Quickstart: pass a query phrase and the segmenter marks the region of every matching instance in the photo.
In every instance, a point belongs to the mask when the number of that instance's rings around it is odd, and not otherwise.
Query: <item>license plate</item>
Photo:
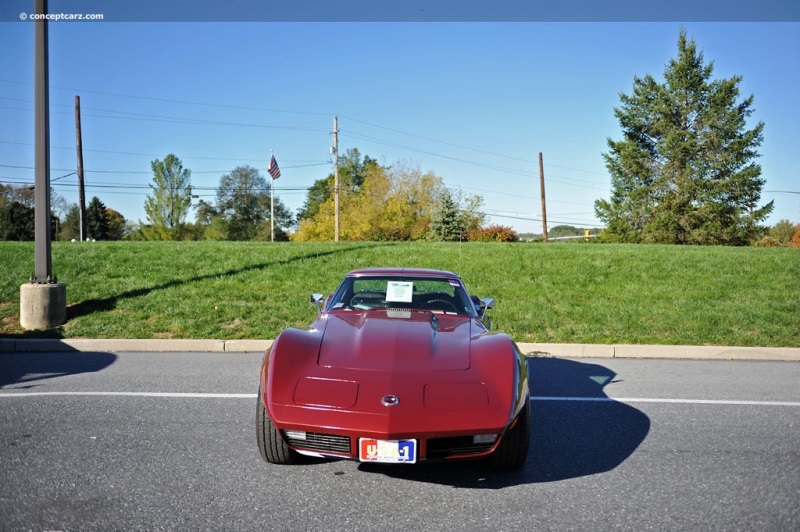
[[[381,440],[369,438],[361,438],[359,441],[359,460],[363,462],[402,463],[415,463],[417,456],[417,445],[416,440]]]

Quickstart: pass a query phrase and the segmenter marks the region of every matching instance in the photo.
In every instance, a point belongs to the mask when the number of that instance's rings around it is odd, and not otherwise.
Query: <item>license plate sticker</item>
[[[381,440],[369,438],[361,438],[359,441],[359,460],[363,462],[398,463],[415,463],[417,458],[417,444],[416,440]]]

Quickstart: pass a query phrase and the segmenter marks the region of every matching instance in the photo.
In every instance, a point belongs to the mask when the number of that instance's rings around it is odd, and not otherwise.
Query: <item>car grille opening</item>
[[[434,438],[427,440],[427,451],[426,455],[428,459],[437,459],[468,455],[484,453],[490,451],[496,442],[488,442],[474,443],[473,436],[460,436],[458,437]]]
[[[306,432],[304,439],[295,436],[296,431],[283,431],[283,435],[289,445],[295,449],[321,453],[331,453],[351,455],[351,445],[350,438],[346,436],[342,436],[318,433]]]

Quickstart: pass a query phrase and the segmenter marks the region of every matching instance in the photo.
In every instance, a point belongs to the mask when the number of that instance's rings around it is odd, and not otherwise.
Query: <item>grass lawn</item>
[[[461,274],[471,294],[494,297],[497,303],[492,315],[494,326],[521,342],[618,343],[765,346],[800,346],[800,249],[578,244],[392,243],[327,243],[141,242],[53,243],[52,252],[53,273],[67,286],[68,323],[53,331],[25,332],[19,326],[19,286],[28,280],[34,269],[34,243],[0,242],[0,337],[272,339],[287,326],[306,327],[313,319],[316,308],[307,302],[311,292],[332,292],[346,271],[369,266],[399,266],[447,269]]]

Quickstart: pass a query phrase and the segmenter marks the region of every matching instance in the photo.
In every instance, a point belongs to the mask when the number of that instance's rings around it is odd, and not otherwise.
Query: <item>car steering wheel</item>
[[[429,307],[437,307],[429,310],[437,310],[448,311],[448,309],[457,314],[459,310],[456,304],[451,301],[447,299],[439,298],[431,299],[421,304],[421,308],[425,309],[429,309]]]
[[[351,308],[359,310],[369,310],[375,307],[377,303],[381,303],[385,299],[385,295],[381,293],[376,293],[362,292],[356,294],[350,299],[349,306]]]

